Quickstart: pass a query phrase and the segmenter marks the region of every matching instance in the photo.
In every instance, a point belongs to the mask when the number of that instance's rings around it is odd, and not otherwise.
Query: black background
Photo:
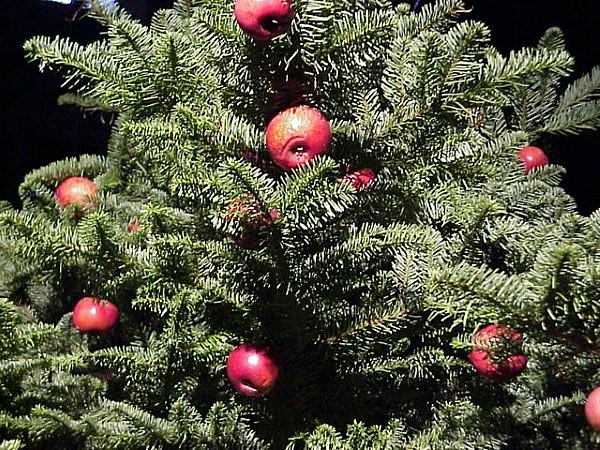
[[[103,123],[99,115],[85,116],[78,108],[56,105],[57,96],[66,91],[60,87],[61,79],[51,72],[40,73],[35,64],[26,61],[22,45],[26,39],[34,35],[65,36],[82,43],[95,40],[100,30],[92,20],[72,20],[74,8],[41,0],[2,0],[3,25],[0,29],[0,164],[3,179],[0,184],[0,198],[18,205],[17,189],[25,174],[34,169],[59,159],[84,153],[104,154],[110,126]],[[484,21],[491,28],[494,43],[503,53],[526,46],[534,46],[547,27],[558,26],[565,32],[568,50],[576,57],[576,70],[574,76],[578,76],[600,62],[600,0],[577,0],[573,2],[550,2],[538,0],[466,0],[467,4],[473,6],[472,18]],[[567,173],[562,184],[575,199],[581,212],[587,214],[600,206],[600,185],[595,178],[600,168],[600,132],[590,132],[576,137],[548,139],[544,143],[544,149],[552,162],[565,166]],[[140,21],[147,23],[153,11],[170,5],[170,0],[120,0],[120,4]]]

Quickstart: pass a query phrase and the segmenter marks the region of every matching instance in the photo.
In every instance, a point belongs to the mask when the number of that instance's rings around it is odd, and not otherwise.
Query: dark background
[[[96,39],[100,30],[92,20],[72,20],[75,8],[40,0],[3,0],[0,41],[0,166],[3,175],[0,184],[0,198],[18,205],[17,189],[25,174],[34,169],[59,159],[84,153],[105,153],[110,126],[103,124],[100,115],[85,116],[77,107],[57,106],[56,99],[63,91],[60,78],[51,72],[39,73],[36,64],[27,62],[22,47],[24,41],[33,35],[66,36],[78,42],[88,42]],[[600,0],[578,0],[571,2],[550,2],[539,0],[466,0],[466,4],[474,6],[471,17],[485,22],[492,30],[494,44],[505,54],[512,49],[535,45],[545,30],[552,26],[558,26],[565,31],[568,49],[576,58],[576,76],[581,75],[595,65],[600,64]],[[600,165],[600,132],[592,132],[576,137],[550,139],[544,142],[544,148],[551,161],[565,167],[567,172],[562,186],[574,197],[581,212],[587,214],[600,206],[600,185],[596,178]],[[147,24],[153,11],[170,5],[171,0],[120,0],[121,5],[142,22]]]

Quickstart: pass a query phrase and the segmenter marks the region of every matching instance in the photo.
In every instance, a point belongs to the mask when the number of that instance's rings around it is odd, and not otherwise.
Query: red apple
[[[236,0],[234,7],[234,16],[239,25],[248,35],[257,40],[262,41],[267,41],[287,31],[295,15],[291,2],[291,0]]]
[[[524,165],[525,173],[529,173],[533,168],[538,167],[546,166],[550,163],[546,155],[540,148],[533,146],[527,146],[518,151],[518,155]]]
[[[340,182],[349,182],[357,192],[358,191],[365,189],[368,185],[372,183],[376,177],[374,172],[370,168],[365,168],[348,174],[339,179]]]
[[[331,141],[331,129],[326,119],[318,109],[309,106],[303,105],[291,107],[280,112],[269,122],[266,132],[266,145],[269,153],[276,164],[285,170],[293,169],[303,165],[317,156],[325,153]]]
[[[263,395],[270,391],[274,386],[277,380],[279,371],[278,367],[269,348],[270,347],[250,344],[242,344],[235,348],[230,354],[227,361],[226,370],[228,378],[236,390],[242,394],[255,397]]]
[[[118,319],[119,313],[117,306],[110,302],[91,297],[82,297],[76,304],[73,311],[72,318],[74,326],[82,333],[97,332],[102,332],[107,331],[112,328]]]
[[[527,357],[519,352],[523,341],[522,334],[503,325],[492,324],[483,328],[476,333],[473,340],[475,347],[470,353],[469,358],[475,370],[487,378],[496,381],[506,381],[513,378],[521,373],[526,366],[527,362]],[[498,361],[495,353],[503,350],[516,351],[519,353],[514,353],[510,354],[502,360]]]
[[[596,387],[588,396],[584,407],[584,411],[586,419],[591,428],[596,432],[600,432],[600,387]]]
[[[72,204],[76,205],[80,208],[87,209],[93,206],[95,197],[97,193],[97,189],[93,181],[87,178],[76,176],[78,177],[69,177],[62,181],[55,190],[55,196],[60,206],[65,207]]]

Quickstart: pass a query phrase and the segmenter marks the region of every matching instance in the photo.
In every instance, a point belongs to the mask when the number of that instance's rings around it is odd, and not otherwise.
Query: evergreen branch
[[[194,9],[190,23],[190,37],[194,39],[194,43],[202,47],[210,56],[211,63],[221,67],[226,66],[228,62],[227,59],[232,58],[239,49],[238,45],[245,39],[240,34],[240,29],[231,17],[230,5],[216,2],[203,2],[202,7]]]
[[[250,420],[245,416],[246,410],[237,405],[227,405],[221,402],[215,402],[211,407],[202,425],[202,429],[207,439],[207,444],[202,450],[227,450],[237,448],[247,450],[267,450],[271,447],[257,435],[257,434],[249,425]]]
[[[408,450],[490,450],[496,450],[505,446],[503,441],[489,433],[489,430],[481,419],[482,414],[479,407],[466,400],[457,399],[453,402],[446,402],[438,406],[429,426],[413,435],[404,447]]]
[[[145,67],[149,69],[148,56],[148,49],[152,41],[152,37],[145,26],[133,20],[130,14],[116,3],[113,4],[108,8],[98,0],[89,0],[92,7],[90,14],[101,23],[108,27],[108,35],[110,44],[119,48],[126,50],[134,50],[130,55],[142,62]]]
[[[524,77],[546,71],[550,71],[561,76],[567,76],[573,63],[572,57],[565,51],[551,51],[544,49],[531,49],[527,48],[515,52],[511,52],[508,58],[498,55],[489,57],[487,64],[482,74],[482,81],[485,86],[501,89],[525,82]]]
[[[80,250],[77,241],[76,235],[72,230],[60,228],[54,224],[49,223],[45,217],[21,212],[0,214],[0,222],[5,228],[5,232],[11,232],[8,236],[14,243],[7,248],[15,255],[25,258],[34,258],[48,268],[54,269],[68,261],[72,262]]]
[[[55,435],[64,433],[68,435],[72,433],[76,440],[80,441],[84,439],[86,435],[90,433],[90,427],[85,423],[77,421],[64,412],[40,406],[35,406],[32,410],[30,415],[31,419],[30,423],[29,436],[34,442],[37,441],[43,442],[48,439],[48,434]],[[62,433],[56,433],[60,430]]]
[[[81,352],[82,353],[70,355],[69,354],[57,355],[43,355],[36,359],[5,360],[0,362],[0,372],[16,374],[22,374],[28,371],[40,369],[51,369],[57,371],[62,371],[67,372],[84,367],[86,362],[87,353]]]
[[[568,135],[573,134],[577,134],[583,131],[590,130],[595,130],[600,128],[600,99],[593,101],[587,101],[586,103],[574,105],[561,110],[557,110],[539,130],[541,132]]]
[[[461,321],[465,326],[467,322],[490,323],[517,320],[526,320],[526,310],[531,308],[531,296],[524,286],[520,278],[516,276],[510,276],[484,266],[476,267],[462,261],[458,265],[445,268],[433,274],[428,284],[429,298],[425,301],[433,309],[452,317],[462,316]]]
[[[352,315],[348,317],[349,323],[340,323],[332,326],[327,336],[322,338],[322,342],[327,345],[360,345],[371,345],[375,342],[381,342],[385,337],[402,331],[409,320],[417,312],[408,308],[404,305],[392,305],[391,307],[383,308],[377,308],[366,311],[361,311],[357,314]]]
[[[539,127],[546,122],[553,115],[556,105],[558,90],[562,75],[550,70],[541,72],[537,75],[532,76],[528,85],[520,85],[515,88],[515,95],[511,102],[514,107],[519,129],[531,132],[533,137],[540,132]],[[564,36],[559,28],[549,28],[542,37],[538,45],[539,49],[555,52],[565,52]]]
[[[305,204],[311,197],[315,195],[316,187],[322,185],[328,174],[332,172],[337,168],[337,164],[333,159],[325,157],[320,157],[313,160],[299,169],[294,170],[286,174],[275,191],[273,203],[277,206],[279,213],[285,216],[299,205]],[[298,216],[294,222],[300,222],[304,219]]]
[[[60,95],[57,101],[58,105],[62,106],[67,105],[76,105],[87,111],[104,111],[110,113],[114,113],[118,112],[114,105],[111,104],[103,99],[96,96],[67,93]]]
[[[443,80],[442,74],[444,61],[444,54],[446,50],[442,36],[440,34],[431,32],[432,33],[424,33],[422,39],[414,41],[411,45],[411,59],[412,77],[408,78],[405,74],[400,75],[409,83],[406,88],[407,92],[416,102],[422,112],[428,111],[434,104],[438,102],[441,92]]]
[[[439,348],[424,346],[419,349],[410,355],[399,357],[392,357],[388,356],[381,358],[368,359],[359,363],[355,371],[365,374],[375,374],[379,373],[392,374],[396,378],[403,380],[437,380],[440,375],[436,368],[441,368],[447,372],[456,372],[458,368],[465,366],[465,362],[461,359],[456,357],[447,355]]]
[[[238,189],[237,195],[242,195],[247,193],[251,193],[253,198],[257,200],[264,214],[269,214],[271,205],[274,201],[273,197],[275,194],[275,184],[272,179],[258,168],[253,166],[247,162],[239,159],[228,158],[221,166],[219,172],[219,184],[228,190]]]
[[[166,360],[164,350],[154,348],[159,345],[156,337],[151,336],[148,346],[152,348],[144,347],[137,345],[132,345],[125,347],[114,347],[97,350],[90,355],[90,360],[101,367],[105,367],[125,376],[132,377],[142,384],[143,380],[141,374],[145,377],[151,376],[156,377],[164,373]]]
[[[26,323],[14,328],[13,335],[15,339],[22,347],[32,351],[38,355],[42,355],[46,352],[52,352],[52,348],[60,347],[65,337],[62,330],[58,326],[42,323]]]
[[[0,444],[0,450],[19,450],[24,448],[25,446],[26,445],[19,440],[3,440]]]
[[[156,11],[151,18],[149,29],[150,33],[155,36],[160,36],[176,30],[184,30],[187,32],[189,29],[189,15],[183,10],[176,10],[176,6],[175,3],[179,4],[180,2],[174,0],[172,9],[160,9]],[[185,9],[186,0],[183,0],[183,9]]]
[[[220,300],[232,305],[241,310],[246,310],[249,304],[253,303],[252,297],[248,294],[243,292],[240,286],[235,285],[229,286],[225,285],[223,281],[207,277],[201,277],[194,280],[195,285],[202,290],[203,293],[209,294]]]
[[[594,99],[600,95],[600,66],[594,66],[589,73],[588,73],[571,83],[563,93],[556,108],[556,114],[559,114],[574,107],[581,106],[589,101]]]
[[[169,421],[152,415],[140,408],[120,402],[108,400],[103,400],[99,406],[98,412],[93,415],[94,419],[100,420],[100,427],[106,426],[110,430],[110,423],[114,421],[119,422],[123,425],[123,429],[121,433],[129,435],[135,439],[136,444],[145,448],[150,448],[154,446],[168,444],[174,444],[178,442],[179,438],[179,434],[177,428]]]
[[[189,285],[173,281],[167,278],[155,277],[148,277],[148,281],[151,281],[151,285],[142,286],[137,290],[135,299],[132,301],[132,305],[138,308],[152,312],[160,316],[164,316],[168,313],[172,298],[179,292],[189,287]],[[158,268],[156,272],[161,271]]]
[[[393,131],[397,129],[398,118],[392,111],[383,111],[380,97],[380,93],[377,89],[373,89],[366,92],[361,90],[351,95],[350,102],[353,112],[354,120],[346,122],[335,121],[333,125],[339,135],[346,135],[348,139],[357,144],[363,151],[367,151],[371,146],[384,141],[392,135]]]
[[[542,325],[550,334],[578,348],[586,348],[595,352],[598,345],[596,336],[598,324],[597,315],[600,310],[600,303],[595,297],[592,286],[598,286],[600,282],[597,271],[593,270],[593,265],[587,260],[584,248],[574,243],[550,243],[539,251],[535,263],[528,278],[532,289],[540,299],[539,308],[539,314],[542,318]],[[575,325],[576,332],[568,332],[570,326]]]
[[[474,22],[470,21],[457,24],[444,36],[448,51],[444,80],[444,84],[455,92],[460,92],[460,86],[465,83],[467,79],[477,73],[481,70],[483,56],[489,44],[490,36],[490,31],[486,26],[479,22]]]
[[[320,424],[309,434],[294,436],[285,450],[296,450],[296,442],[300,442],[303,449],[310,450],[319,450],[323,449],[340,450],[389,450],[405,448],[407,431],[406,426],[399,420],[393,419],[384,427],[377,425],[367,426],[359,421],[348,425],[345,437],[333,426],[326,424]]]
[[[425,4],[421,10],[415,14],[407,14],[400,17],[397,27],[397,35],[396,42],[404,44],[416,38],[419,34],[429,31],[444,31],[450,24],[450,18],[466,11],[462,0],[442,0],[431,3]]]
[[[320,273],[320,269],[330,266],[335,263],[340,268],[344,261],[348,262],[353,259],[357,258],[364,261],[382,254],[387,250],[407,249],[414,249],[419,251],[434,252],[440,248],[439,236],[430,229],[418,226],[411,226],[399,224],[395,224],[385,227],[374,224],[364,224],[359,228],[353,225],[341,236],[342,240],[339,244],[326,248],[319,252],[309,256],[303,263],[306,268],[310,268],[316,273]]]
[[[198,365],[207,365],[211,367],[221,367],[224,356],[230,353],[232,349],[231,344],[232,336],[225,333],[214,333],[216,334],[205,335],[199,336],[195,336],[190,345],[189,350],[193,355]]]
[[[470,86],[465,86],[465,90],[461,93],[461,97],[475,104],[485,105],[490,104],[502,104],[508,92],[518,87],[525,87],[532,76],[539,76],[539,74],[551,74],[557,76],[567,76],[572,66],[572,57],[565,51],[550,51],[546,49],[531,49],[527,48],[516,52],[511,52],[508,59],[497,53],[489,53],[487,61],[480,74]]]
[[[175,0],[172,7],[177,16],[184,20],[190,20],[192,15],[193,7],[193,0]]]
[[[118,88],[125,89],[126,85],[120,72],[120,67],[111,61],[113,55],[110,46],[105,42],[97,42],[85,47],[77,43],[72,42],[66,38],[58,37],[54,38],[39,36],[27,40],[24,45],[24,49],[28,54],[29,59],[40,62],[40,70],[44,69],[48,64],[52,66],[66,66],[72,68],[69,79],[75,81],[74,77],[96,81],[105,81],[111,83]]]
[[[514,406],[511,411],[518,423],[522,425],[534,423],[539,424],[545,421],[550,421],[554,417],[558,417],[563,413],[565,408],[570,407],[583,401],[581,393],[576,393],[570,397],[563,396],[546,398],[542,400],[536,400],[524,408],[522,403]]]
[[[77,235],[78,247],[81,252],[102,261],[107,266],[114,263],[120,259],[118,254],[119,244],[115,227],[114,219],[106,213],[93,211],[82,218],[77,225]]]
[[[385,48],[383,43],[385,38],[389,38],[390,30],[395,19],[393,13],[388,10],[372,10],[367,9],[356,11],[353,15],[347,14],[342,15],[340,19],[335,21],[335,27],[329,47],[331,53],[351,51],[352,49],[359,48],[362,50],[356,57],[367,60],[371,60],[381,56]],[[364,50],[361,45],[365,46]]]
[[[540,39],[538,47],[553,51],[561,51],[566,49],[564,35],[561,29],[557,27],[550,27],[544,34]]]
[[[329,39],[334,21],[333,8],[334,2],[331,0],[301,0],[298,13],[300,20],[294,22],[292,26],[298,25],[298,33],[301,44],[300,49],[300,55],[305,63],[313,68],[314,74],[324,71],[321,55],[329,44]]]
[[[225,147],[232,144],[241,147],[256,149],[261,147],[263,142],[263,136],[256,126],[248,122],[241,117],[229,111],[227,111],[220,115],[216,128],[218,135],[217,140],[221,145]]]
[[[391,280],[404,295],[415,294],[419,294],[423,291],[424,283],[428,278],[430,269],[429,268],[435,258],[436,252],[435,247],[432,250],[424,251],[413,249],[400,249],[396,251],[396,256],[390,276]]]
[[[436,157],[440,161],[446,163],[456,163],[462,160],[467,160],[472,164],[483,156],[482,151],[485,147],[482,148],[486,143],[475,130],[468,128],[456,134],[449,132],[443,141]]]
[[[18,313],[15,306],[6,299],[0,297],[0,358],[4,359],[7,355],[17,353],[20,347],[20,340],[15,337],[20,324],[24,321],[24,317]]]
[[[43,188],[54,190],[61,181],[70,176],[82,176],[94,179],[98,174],[107,172],[107,162],[106,158],[100,155],[89,155],[83,154],[76,158],[72,157],[67,158],[60,161],[55,161],[45,166],[30,172],[25,176],[25,180],[19,187],[19,192],[22,197],[29,198],[35,198],[41,195],[36,193],[36,189]]]

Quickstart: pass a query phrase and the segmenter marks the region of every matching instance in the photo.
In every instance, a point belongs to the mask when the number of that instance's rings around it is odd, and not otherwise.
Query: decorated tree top
[[[191,449],[352,448],[585,448],[598,440],[583,400],[599,380],[598,249],[600,214],[583,217],[559,185],[562,168],[542,159],[531,165],[523,149],[538,147],[552,134],[573,134],[600,126],[600,69],[567,84],[573,65],[559,29],[549,29],[536,46],[503,55],[491,45],[489,28],[470,19],[462,0],[440,0],[417,11],[385,1],[283,0],[177,0],[171,9],[158,10],[148,27],[136,22],[123,10],[91,0],[90,16],[106,27],[104,38],[85,46],[64,38],[33,37],[24,45],[31,60],[62,74],[70,91],[61,100],[115,119],[107,156],[87,155],[50,164],[30,173],[19,188],[24,207],[0,210],[0,287],[5,298],[0,306],[0,426],[7,448],[187,448]],[[63,183],[74,178],[89,188],[76,202],[63,200]],[[80,328],[80,299],[86,320],[113,306],[98,328]]]

